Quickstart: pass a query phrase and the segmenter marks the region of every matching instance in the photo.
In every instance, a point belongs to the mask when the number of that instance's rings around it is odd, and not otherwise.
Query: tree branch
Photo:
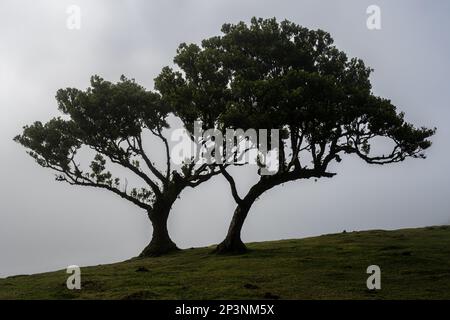
[[[227,172],[225,167],[223,165],[219,165],[220,170],[223,176],[225,177],[229,184],[231,189],[232,195],[235,200],[237,204],[241,204],[243,200],[240,198],[237,190],[235,181],[231,175]]]
[[[152,163],[146,154],[143,148],[142,141],[141,137],[139,136],[140,137],[136,137],[136,139],[138,143],[138,151],[140,155],[141,155],[145,162],[148,167],[155,176],[165,184],[169,183],[168,182],[168,181],[161,172],[159,172]]]

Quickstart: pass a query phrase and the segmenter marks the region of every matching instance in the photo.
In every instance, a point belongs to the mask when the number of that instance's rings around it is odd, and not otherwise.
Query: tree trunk
[[[167,222],[172,205],[174,201],[168,203],[160,201],[160,202],[155,204],[155,205],[151,211],[149,211],[148,215],[153,227],[153,232],[151,241],[138,257],[153,257],[162,255],[171,252],[179,250],[175,243],[171,239],[168,232],[167,226]]]
[[[248,250],[245,245],[241,239],[241,233],[244,222],[247,216],[251,206],[253,202],[248,203],[243,203],[238,205],[234,212],[226,238],[217,246],[213,253],[222,254],[239,254],[244,253]]]
[[[276,185],[281,183],[278,176],[268,176],[267,178],[261,180],[251,188],[245,197],[239,201],[234,213],[226,238],[217,246],[213,253],[222,254],[236,254],[245,253],[247,249],[241,238],[241,233],[243,225],[250,209],[254,202],[266,191]]]

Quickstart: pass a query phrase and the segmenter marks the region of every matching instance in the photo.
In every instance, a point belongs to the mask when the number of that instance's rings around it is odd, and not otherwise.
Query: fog
[[[243,239],[248,242],[302,237],[353,230],[406,228],[450,223],[450,169],[448,163],[450,152],[449,106],[450,40],[447,34],[450,29],[450,2],[443,0],[428,1],[420,0],[376,1],[381,10],[382,30],[369,30],[366,26],[366,8],[375,1],[357,0],[337,1],[330,0],[290,1],[269,0],[225,1],[206,0],[130,1],[106,0],[85,1],[1,0],[0,8],[0,277],[60,269],[73,264],[82,266],[109,263],[124,260],[137,255],[150,240],[152,229],[145,212],[108,192],[71,186],[55,181],[53,172],[39,167],[21,146],[11,141],[24,125],[37,120],[45,121],[59,114],[54,96],[58,89],[68,87],[87,88],[91,74],[97,74],[110,81],[118,81],[122,73],[152,90],[153,80],[164,66],[170,65],[180,42],[199,42],[204,38],[220,34],[220,26],[226,22],[249,21],[252,16],[285,18],[312,29],[321,28],[331,33],[338,47],[349,55],[361,58],[375,70],[371,78],[375,93],[391,100],[415,124],[438,128],[426,160],[408,160],[402,163],[388,166],[371,166],[353,157],[345,157],[342,163],[333,167],[337,177],[316,181],[297,181],[272,189],[256,202],[244,226]],[[169,223],[171,236],[181,248],[205,246],[220,242],[224,237],[235,206],[225,179],[218,176],[197,188],[185,190],[173,208]],[[81,27],[78,31],[66,28],[67,9],[71,4],[81,7]],[[252,174],[239,174],[239,189],[243,193],[255,178]]]

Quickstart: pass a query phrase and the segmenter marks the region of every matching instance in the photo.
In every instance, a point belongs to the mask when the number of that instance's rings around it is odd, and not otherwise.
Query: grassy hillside
[[[65,285],[67,274],[63,271],[27,276],[18,276],[0,280],[0,299],[90,299],[94,298],[107,299],[253,299],[270,298],[295,299],[450,299],[450,226],[391,231],[370,231],[335,234],[305,239],[255,243],[249,243],[250,253],[238,256],[216,256],[208,254],[212,248],[204,248],[187,250],[164,257],[129,261],[115,264],[82,268],[82,291],[69,291]],[[380,265],[382,273],[382,290],[369,292],[366,287],[366,268],[373,264]]]

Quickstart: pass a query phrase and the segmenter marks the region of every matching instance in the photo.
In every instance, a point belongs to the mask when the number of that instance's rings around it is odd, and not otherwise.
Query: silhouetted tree
[[[30,154],[41,166],[52,169],[57,172],[56,179],[73,185],[94,187],[110,191],[136,205],[147,213],[153,227],[152,242],[142,251],[141,256],[159,255],[178,249],[167,231],[167,221],[172,205],[186,187],[195,187],[219,172],[207,165],[200,165],[193,160],[186,162],[177,170],[172,170],[170,156],[169,143],[163,131],[169,127],[167,119],[171,111],[170,107],[162,102],[159,94],[148,91],[133,81],[124,77],[115,85],[95,75],[91,80],[91,87],[84,91],[72,88],[57,91],[56,97],[59,110],[66,116],[55,118],[44,124],[36,122],[32,125],[24,127],[24,132],[14,139],[28,149]],[[144,147],[144,136],[152,135],[160,140],[163,146],[162,152],[166,155],[166,170],[158,169],[150,152]],[[106,168],[111,165],[119,165],[137,177],[142,182],[143,188],[128,188],[128,182],[117,178]],[[94,151],[95,155],[88,168],[83,168],[78,161],[77,152],[84,146]]]
[[[274,19],[265,20],[253,18],[249,26],[242,22],[235,25],[225,24],[222,28],[223,35],[204,40],[201,46],[183,44],[179,47],[175,61],[182,73],[166,67],[155,82],[163,97],[175,107],[177,114],[187,122],[202,120],[206,127],[223,131],[227,128],[279,129],[280,133],[279,147],[275,150],[279,160],[279,169],[274,175],[262,175],[243,197],[238,194],[234,177],[227,171],[226,165],[218,164],[228,182],[237,205],[226,238],[216,249],[217,253],[242,252],[247,249],[241,240],[241,230],[250,209],[255,200],[271,188],[286,182],[302,179],[333,177],[336,173],[330,171],[330,164],[342,161],[342,154],[352,154],[371,164],[388,164],[402,161],[409,157],[424,158],[423,151],[432,144],[427,138],[433,135],[435,130],[415,127],[405,121],[403,113],[398,113],[395,106],[388,100],[375,96],[372,92],[369,76],[372,70],[359,59],[348,59],[346,54],[335,47],[329,33],[320,30],[312,31],[288,21],[279,23]],[[390,151],[375,154],[371,147],[376,140],[386,140],[377,144]],[[261,141],[253,141],[254,147],[258,147]]]

